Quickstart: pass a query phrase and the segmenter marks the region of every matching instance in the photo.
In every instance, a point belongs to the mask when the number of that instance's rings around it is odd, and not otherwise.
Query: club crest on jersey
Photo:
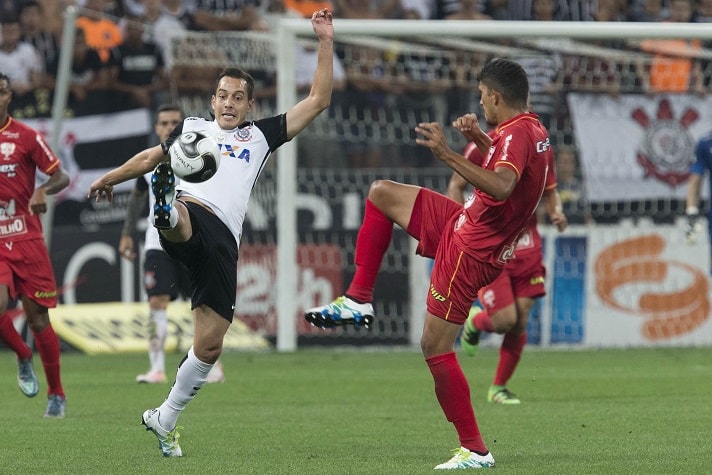
[[[16,147],[15,143],[7,142],[3,142],[1,143],[0,144],[0,154],[2,154],[4,158],[4,160],[9,160],[10,158],[14,153],[16,149]]]
[[[246,128],[238,129],[237,131],[234,135],[235,140],[239,142],[246,142],[250,140],[251,140],[251,128],[249,127],[244,127]]]

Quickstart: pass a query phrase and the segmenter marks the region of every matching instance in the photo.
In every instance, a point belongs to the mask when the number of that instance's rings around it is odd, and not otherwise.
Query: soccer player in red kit
[[[526,331],[529,314],[537,298],[545,296],[545,268],[543,262],[542,240],[538,231],[536,215],[532,215],[526,230],[519,238],[513,257],[506,265],[503,272],[491,283],[479,290],[478,299],[483,308],[476,304],[472,307],[461,338],[461,345],[465,353],[472,356],[477,352],[481,331],[496,332],[504,335],[500,350],[500,356],[493,383],[488,390],[487,401],[502,404],[520,404],[519,398],[506,387],[520,360],[527,338]],[[567,226],[567,220],[563,212],[560,198],[556,186],[556,173],[551,153],[545,189],[542,202],[551,222],[562,232]],[[461,203],[465,202],[464,191],[468,184],[466,179],[454,172],[448,185],[448,196]],[[474,142],[465,147],[464,156],[474,164],[481,165],[485,158]]]
[[[0,72],[0,157],[0,338],[18,355],[18,381],[25,396],[33,397],[38,393],[39,387],[32,365],[32,352],[16,331],[7,311],[9,298],[20,298],[43,365],[48,386],[48,404],[44,417],[64,418],[66,402],[60,376],[60,351],[59,340],[50,323],[48,309],[56,307],[57,293],[53,270],[45,244],[39,215],[47,210],[46,196],[59,192],[69,184],[69,176],[62,170],[60,162],[38,132],[8,115],[8,107],[12,97],[8,76]],[[50,177],[45,183],[35,187],[36,173],[38,169]]]
[[[426,302],[427,310],[421,341],[421,349],[434,381],[436,396],[447,419],[454,424],[460,443],[451,459],[435,467],[439,470],[495,466],[495,461],[482,438],[471,403],[469,385],[454,352],[455,342],[479,289],[493,281],[513,254],[518,239],[536,208],[543,192],[548,168],[550,151],[548,134],[535,115],[528,112],[528,79],[522,67],[514,61],[493,58],[479,73],[480,102],[487,122],[498,125],[493,139],[488,149],[489,137],[480,128],[475,114],[468,114],[455,120],[452,125],[468,140],[476,142],[487,156],[482,167],[473,164],[449,147],[440,123],[419,123],[415,129],[418,136],[416,143],[430,149],[435,156],[465,178],[475,189],[473,197],[463,205],[441,194],[421,187],[382,180],[372,183],[367,197],[363,223],[356,240],[355,275],[345,294],[329,304],[306,310],[305,317],[310,323],[324,328],[347,324],[369,326],[373,319],[373,289],[382,259],[389,245],[394,222],[419,241],[417,254],[435,258]]]

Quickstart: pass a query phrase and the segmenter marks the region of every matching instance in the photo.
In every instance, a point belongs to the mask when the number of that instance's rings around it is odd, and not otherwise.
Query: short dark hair
[[[8,75],[3,72],[0,72],[0,81],[4,80],[7,81],[8,85],[10,84],[10,79]]]
[[[529,86],[527,75],[521,65],[511,60],[500,58],[494,58],[487,63],[480,72],[477,79],[486,86],[500,93],[507,104],[514,107],[527,108],[528,104]]]
[[[21,3],[18,9],[18,16],[21,16],[23,12],[27,9],[32,8],[36,8],[42,11],[42,7],[40,3],[38,1],[34,0],[25,0],[25,1]]]
[[[214,91],[217,91],[218,85],[221,79],[225,77],[229,77],[239,79],[244,79],[247,83],[247,90],[248,100],[252,100],[254,92],[254,87],[255,85],[253,77],[250,74],[243,70],[238,68],[228,67],[223,70],[218,77],[215,84]]]
[[[156,114],[159,114],[163,112],[174,112],[172,111],[178,112],[182,115],[184,115],[183,111],[181,107],[175,104],[161,104],[157,109]]]

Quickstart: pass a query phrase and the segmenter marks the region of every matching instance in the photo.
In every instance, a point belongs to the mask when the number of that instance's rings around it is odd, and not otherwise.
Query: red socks
[[[36,333],[33,332],[37,349],[40,355],[46,376],[48,387],[48,394],[55,394],[64,397],[65,395],[62,387],[60,375],[60,349],[59,340],[51,325],[48,325],[42,332]]]
[[[481,331],[492,333],[494,332],[494,329],[491,318],[486,309],[484,309],[474,316],[474,323],[475,327]]]
[[[518,335],[507,333],[504,337],[500,350],[500,356],[494,380],[494,385],[501,386],[505,386],[513,374],[520,360],[527,338],[526,333]]]
[[[436,395],[447,420],[453,423],[457,431],[461,446],[477,453],[486,454],[488,450],[481,436],[476,420],[470,397],[470,390],[469,385],[454,352],[425,358],[434,379]]]
[[[373,291],[382,260],[390,244],[393,230],[393,222],[380,211],[368,198],[366,201],[363,222],[357,236],[354,261],[356,266],[356,271],[349,287],[346,292],[349,297],[361,303],[373,301]]]
[[[9,312],[4,312],[0,317],[0,339],[11,349],[15,352],[18,358],[24,360],[32,357],[32,351],[25,343],[14,327],[12,319]]]

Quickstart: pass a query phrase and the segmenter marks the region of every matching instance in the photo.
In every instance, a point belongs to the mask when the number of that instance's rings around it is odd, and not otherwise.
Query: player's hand
[[[443,161],[450,151],[450,147],[448,145],[441,126],[438,122],[430,122],[428,123],[419,123],[414,132],[422,136],[415,139],[418,145],[422,145],[430,149],[435,156]]]
[[[47,211],[47,206],[46,193],[44,187],[37,187],[34,191],[30,199],[29,204],[29,211],[31,215],[36,215],[44,213]]]
[[[551,223],[556,226],[559,232],[563,232],[567,228],[568,224],[567,218],[562,212],[557,212],[549,216]]]
[[[695,244],[697,241],[697,235],[701,228],[701,224],[699,222],[699,212],[695,213],[688,212],[687,215],[687,223],[685,231],[686,240],[688,244]]]
[[[136,258],[136,254],[134,248],[134,242],[132,237],[128,235],[122,235],[120,239],[119,248],[119,252],[122,258],[132,261]]]
[[[88,193],[87,198],[91,199],[96,194],[96,203],[102,200],[102,196],[106,196],[107,201],[111,202],[113,198],[113,185],[106,184],[104,177],[102,177],[93,182]]]
[[[319,40],[333,40],[334,36],[333,21],[333,16],[331,11],[327,9],[323,9],[312,13],[311,21],[314,32]]]
[[[461,132],[464,137],[469,141],[475,141],[481,132],[477,115],[473,113],[471,113],[462,116],[453,121],[452,126],[456,129]]]

